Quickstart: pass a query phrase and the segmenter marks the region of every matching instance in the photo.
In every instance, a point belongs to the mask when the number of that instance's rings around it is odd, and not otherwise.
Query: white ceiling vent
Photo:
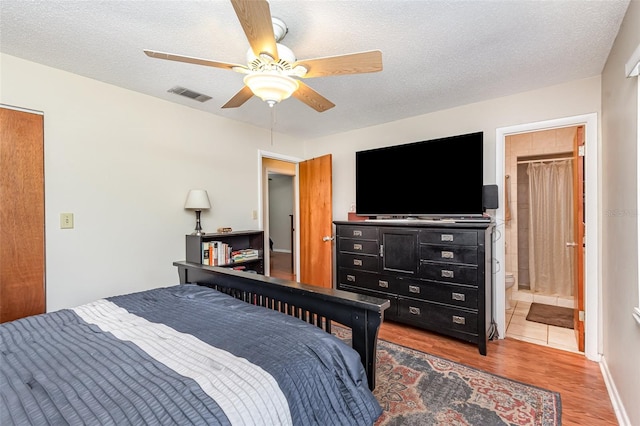
[[[205,102],[213,98],[212,97],[199,93],[183,87],[175,86],[168,90],[168,92],[173,93],[201,102]]]

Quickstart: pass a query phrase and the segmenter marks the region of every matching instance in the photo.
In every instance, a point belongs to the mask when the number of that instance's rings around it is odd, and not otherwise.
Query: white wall
[[[260,229],[259,220],[252,220],[252,210],[259,210],[258,165],[258,149],[299,157],[301,143],[279,134],[276,145],[270,145],[270,131],[242,124],[93,80],[2,54],[0,58],[2,69],[0,80],[0,103],[44,112],[45,136],[46,283],[48,311],[73,306],[103,297],[177,283],[177,271],[171,262],[185,258],[185,235],[194,230],[196,214],[183,208],[188,189],[207,189],[213,209],[202,213],[203,229],[211,232],[224,225],[237,229]],[[60,230],[59,215],[62,211],[75,214],[75,230]]]
[[[637,174],[638,148],[638,77],[625,78],[625,64],[640,44],[640,1],[631,1],[621,27],[602,74],[602,202],[602,282],[604,354],[604,362],[615,388],[614,397],[622,408],[622,424],[640,425],[640,326],[633,320],[632,311],[639,301],[638,240],[639,236],[637,195],[640,178]]]
[[[333,160],[333,212],[335,220],[345,220],[350,206],[355,203],[355,151],[384,146],[392,145],[480,131],[484,131],[484,184],[502,184],[502,178],[495,177],[495,137],[497,128],[589,113],[600,113],[600,77],[597,76],[552,87],[436,112],[390,123],[316,139],[305,143],[305,158],[315,157],[332,152]]]

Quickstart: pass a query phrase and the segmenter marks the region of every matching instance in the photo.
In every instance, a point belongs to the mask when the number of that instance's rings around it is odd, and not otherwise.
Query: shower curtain
[[[565,244],[574,241],[573,184],[572,161],[568,160],[547,162],[529,163],[527,171],[529,178],[529,270],[531,291],[548,295],[573,296],[574,262],[574,249]]]

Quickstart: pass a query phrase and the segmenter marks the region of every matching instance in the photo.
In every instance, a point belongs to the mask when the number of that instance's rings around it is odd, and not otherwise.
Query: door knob
[[[334,237],[330,236],[323,236],[322,240],[325,242],[328,241],[333,241],[334,239]]]
[[[573,247],[577,246],[577,243],[573,242],[566,242],[566,246],[569,247]]]

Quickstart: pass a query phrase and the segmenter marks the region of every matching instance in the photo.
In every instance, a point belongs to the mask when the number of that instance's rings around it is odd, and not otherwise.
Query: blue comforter
[[[211,289],[194,285],[182,285],[109,298],[79,307],[26,318],[0,325],[0,425],[79,424],[122,425],[128,424],[277,425],[371,425],[381,415],[381,407],[368,389],[365,373],[357,353],[333,336],[300,320],[237,300]]]

